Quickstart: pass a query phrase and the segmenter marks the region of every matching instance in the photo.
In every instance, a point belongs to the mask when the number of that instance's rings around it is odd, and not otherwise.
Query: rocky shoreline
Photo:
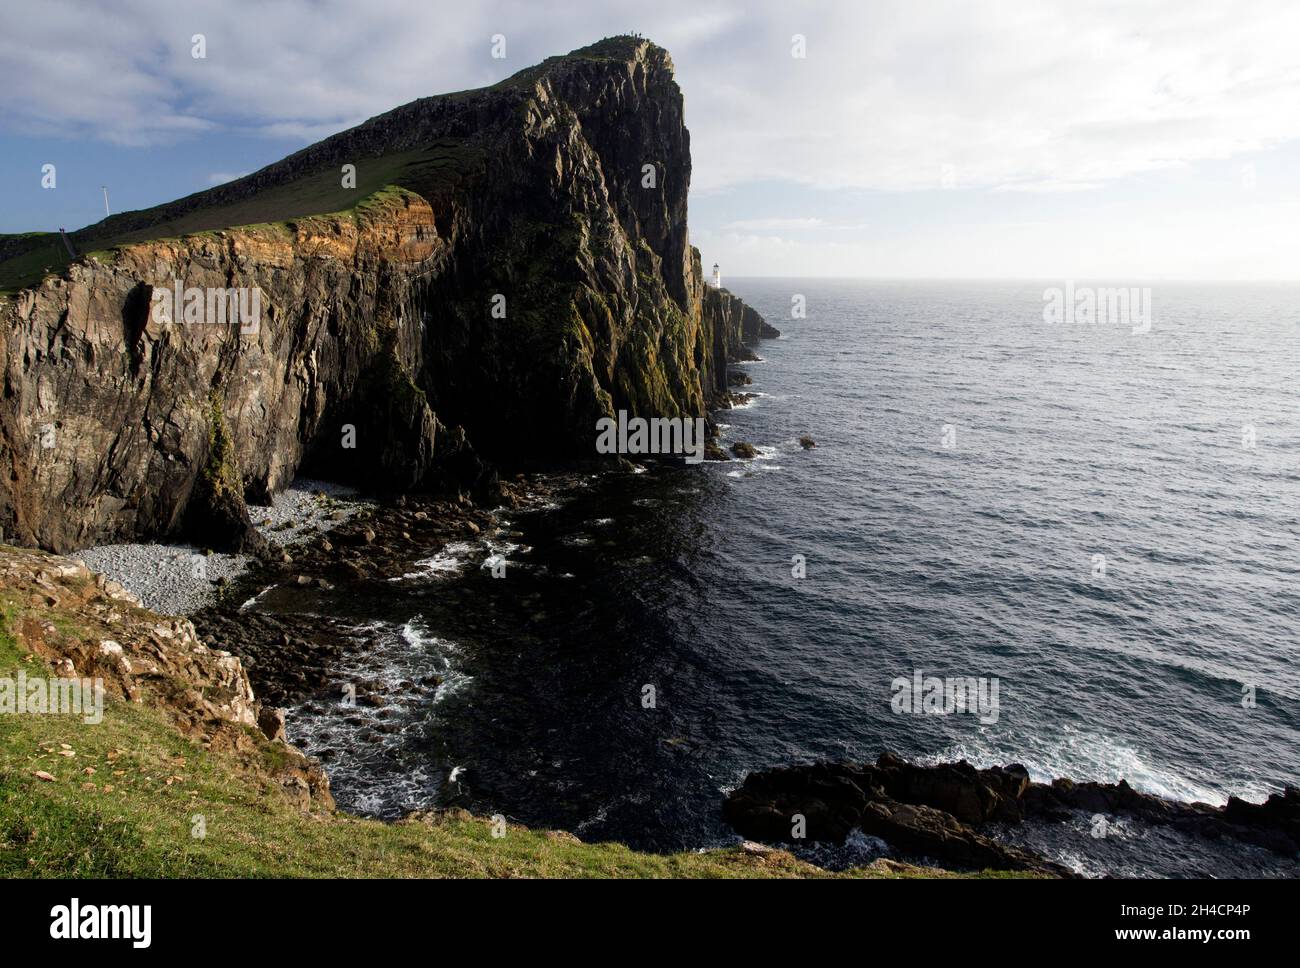
[[[327,595],[346,583],[353,594],[366,594],[367,585],[385,582],[416,570],[419,564],[456,543],[473,542],[494,535],[511,536],[500,527],[499,512],[482,508],[463,496],[455,500],[427,495],[406,495],[355,510],[347,520],[326,531],[319,531],[288,547],[272,546],[269,552],[253,559],[238,580],[222,590],[220,599],[190,616],[203,636],[219,642],[243,660],[261,695],[279,706],[291,705],[322,689],[329,681],[330,670],[343,652],[358,646],[354,632],[326,617],[314,616],[309,630],[293,616],[249,609],[251,601],[276,589],[313,590]],[[501,483],[502,511],[539,506],[551,496],[554,487],[541,475],[520,475]]]
[[[131,589],[146,607],[164,614],[189,615],[215,603],[227,588],[242,578],[257,559],[249,553],[226,553],[192,545],[156,543],[132,543],[91,546],[74,553],[90,569]],[[249,506],[254,527],[275,552],[317,538],[373,504],[355,490],[323,481],[299,480],[272,497],[266,506]]]
[[[755,844],[670,855],[639,853],[613,844],[588,844],[567,833],[506,823],[504,843],[499,822],[458,809],[416,811],[391,824],[359,818],[337,810],[322,766],[285,741],[282,718],[258,700],[238,657],[203,643],[190,622],[146,610],[126,589],[66,557],[0,545],[0,596],[4,605],[0,670],[0,755],[0,860],[9,876],[59,878],[492,877],[858,877],[887,879],[943,876],[945,872],[882,861],[845,875],[828,874],[782,851]],[[51,708],[12,709],[12,682],[49,682],[49,676],[100,679],[105,700],[98,719]]]
[[[1207,839],[1233,838],[1293,859],[1300,855],[1300,790],[1290,787],[1259,805],[1231,797],[1225,806],[1176,802],[1136,791],[1124,781],[1108,784],[1057,779],[1048,784],[1032,782],[1023,765],[978,769],[965,761],[920,766],[886,752],[874,764],[822,763],[752,772],[724,801],[723,816],[742,836],[763,842],[793,844],[805,841],[843,844],[854,830],[879,838],[904,855],[960,869],[1016,870],[1054,876],[1073,876],[1072,870],[1033,852],[999,842],[992,835],[999,825],[1016,825],[1029,821],[1063,823],[1081,815],[1090,818],[1094,836],[1103,836],[1116,818],[1136,819]]]
[[[1073,869],[1001,836],[1009,825],[1090,822],[1104,828],[1115,820],[1136,819],[1210,841],[1231,838],[1295,860],[1300,853],[1300,791],[1290,788],[1258,805],[1232,797],[1224,807],[1176,802],[1136,791],[1125,783],[1033,782],[1018,764],[979,770],[965,761],[920,766],[885,752],[875,764],[813,764],[753,772],[720,804],[723,817],[745,841],[799,847],[811,844],[842,845],[857,833],[884,843],[891,857],[956,871],[1003,870],[1052,877],[1077,877]],[[499,481],[495,509],[480,508],[469,496],[401,495],[378,501],[320,482],[299,482],[265,514],[252,515],[267,541],[257,556],[240,556],[237,568],[190,578],[190,600],[203,603],[189,615],[196,635],[238,659],[260,701],[254,717],[268,736],[283,742],[285,708],[323,697],[343,659],[369,647],[353,627],[313,613],[309,627],[295,612],[258,611],[253,605],[262,595],[277,592],[328,594],[345,585],[350,595],[418,571],[419,565],[449,548],[522,537],[503,525],[503,513],[546,507],[587,474],[520,474]],[[188,562],[195,550],[152,545],[144,555],[129,547],[137,557],[135,576],[154,592],[152,567],[162,558]],[[362,682],[357,702],[382,707],[388,700]],[[440,682],[406,683],[412,689],[429,694]],[[86,554],[101,560],[113,547]],[[749,456],[741,441],[735,455]],[[227,556],[204,556],[222,563]],[[796,835],[795,817],[804,818]],[[623,461],[621,471],[637,469]]]
[[[497,473],[589,458],[597,422],[623,412],[643,418],[697,417],[733,399],[729,364],[753,358],[745,344],[780,333],[730,291],[706,285],[700,253],[688,242],[687,207],[691,162],[682,95],[667,50],[625,35],[552,59],[489,88],[417,100],[326,139],[244,178],[145,211],[122,213],[73,234],[83,256],[0,302],[0,356],[11,390],[0,409],[0,536],[65,554],[90,545],[161,540],[232,552],[261,553],[265,539],[249,512],[301,475],[349,483],[375,496],[422,492],[463,493],[490,507],[501,494]],[[179,281],[194,289],[258,291],[267,317],[246,333],[186,324],[152,309],[152,296]],[[390,182],[371,192],[328,193],[306,211],[286,211],[268,202],[361,158],[390,167]],[[276,218],[231,225],[230,208],[269,206]],[[646,159],[656,159],[657,188],[642,186]],[[181,218],[202,230],[163,238]]]
[[[979,770],[965,761],[921,766],[885,752],[874,764],[821,763],[753,772],[720,803],[723,817],[745,841],[796,848],[812,844],[841,845],[858,833],[885,843],[891,858],[956,871],[1003,870],[1052,877],[1077,877],[1073,869],[999,836],[1008,827],[1027,823],[1064,824],[1081,819],[1104,828],[1117,820],[1134,819],[1212,840],[1231,838],[1295,859],[1300,853],[1300,791],[1290,788],[1259,805],[1231,797],[1225,806],[1177,802],[1138,792],[1125,783],[1033,782],[1018,764]],[[416,564],[450,545],[501,535],[499,511],[542,507],[564,493],[565,479],[521,475],[502,484],[504,504],[495,512],[479,508],[466,498],[400,497],[384,503],[356,504],[336,519],[327,514],[313,528],[277,526],[296,541],[282,546],[273,542],[234,579],[214,584],[217,600],[178,622],[182,642],[219,644],[212,656],[230,656],[244,686],[227,688],[239,706],[219,713],[219,718],[255,724],[273,741],[284,743],[284,708],[322,694],[344,654],[367,647],[353,629],[316,615],[308,629],[294,615],[251,609],[252,598],[273,589],[329,591],[347,582],[352,591],[408,573]],[[293,750],[296,765],[284,782],[303,791],[304,808],[331,795],[322,767]],[[138,599],[114,581],[97,578],[102,593],[138,607]],[[97,669],[104,659],[86,656],[77,665]],[[72,564],[77,582],[93,576],[78,563]],[[132,696],[127,676],[115,691]],[[303,492],[330,502],[321,490]],[[364,687],[357,701],[373,701]],[[141,637],[130,633],[119,637],[134,642]]]
[[[1300,791],[1289,789],[1259,805],[1233,798],[1224,807],[1182,803],[1139,792],[1124,783],[1032,782],[1025,768],[1015,765],[980,770],[965,762],[919,766],[886,752],[875,764],[818,764],[754,772],[720,804],[724,818],[745,840],[788,846],[812,843],[842,844],[856,831],[885,842],[892,857],[957,871],[1006,870],[1055,877],[1077,876],[1071,868],[1000,836],[1006,827],[1025,823],[1060,824],[1078,820],[1101,825],[1132,818],[1210,840],[1231,838],[1295,859],[1300,851]],[[318,616],[306,632],[291,617],[247,609],[248,597],[270,587],[331,589],[335,583],[383,582],[410,572],[418,562],[450,546],[498,535],[503,540],[519,534],[500,531],[499,514],[476,507],[469,501],[410,496],[364,509],[329,532],[308,537],[302,544],[263,558],[225,592],[224,600],[193,615],[202,636],[220,643],[242,659],[261,696],[274,706],[292,705],[319,694],[330,682],[330,671],[349,650],[366,648],[351,631]],[[561,496],[578,478],[522,476],[503,483],[504,509],[540,508]],[[804,837],[792,837],[792,817],[805,817]],[[372,701],[364,689],[359,702]]]

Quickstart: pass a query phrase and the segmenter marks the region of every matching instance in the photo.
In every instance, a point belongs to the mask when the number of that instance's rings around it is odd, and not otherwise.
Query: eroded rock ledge
[[[1033,783],[1023,765],[978,769],[965,761],[923,767],[885,752],[875,764],[821,764],[794,766],[752,773],[725,799],[724,817],[743,837],[772,842],[792,842],[792,819],[797,813],[806,819],[806,839],[841,843],[854,827],[883,840],[900,851],[960,867],[1023,870],[1065,875],[1070,872],[1040,856],[999,843],[981,832],[985,825],[1029,820],[1066,821],[1076,812],[1133,817],[1207,838],[1231,837],[1293,857],[1300,851],[1300,790],[1290,787],[1259,805],[1232,798],[1223,808],[1201,803],[1185,804],[1137,792],[1121,780],[1118,784],[1080,783],[1060,778],[1049,784]]]

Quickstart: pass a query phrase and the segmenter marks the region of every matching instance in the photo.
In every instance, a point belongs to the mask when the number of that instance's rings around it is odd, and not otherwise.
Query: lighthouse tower
[[[711,286],[715,289],[721,289],[720,267],[716,262],[712,268],[712,273]]]

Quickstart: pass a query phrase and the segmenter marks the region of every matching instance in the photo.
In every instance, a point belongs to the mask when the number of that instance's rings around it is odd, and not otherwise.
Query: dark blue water
[[[391,696],[383,733],[367,713],[345,723],[330,702],[311,703],[292,718],[291,736],[327,758],[342,805],[384,816],[432,802],[461,802],[523,821],[658,849],[709,846],[732,836],[717,812],[723,795],[753,769],[821,758],[873,759],[885,748],[918,758],[1025,764],[1034,776],[1118,781],[1167,797],[1221,803],[1230,793],[1256,800],[1300,778],[1300,526],[1300,422],[1295,389],[1300,366],[1300,287],[1151,284],[1155,323],[1145,335],[1120,326],[1047,326],[1042,284],[735,280],[730,286],[785,332],[746,367],[760,395],[751,406],[721,414],[725,438],[758,444],[761,459],[583,479],[551,510],[510,516],[489,543],[510,561],[504,580],[478,567],[489,545],[445,553],[426,573],[316,606],[367,626],[372,644],[348,675],[369,677]],[[1135,829],[1099,843],[1078,829],[1008,833],[1094,873],[1297,873],[1293,863],[1236,845],[1190,845],[1165,832]],[[999,717],[899,715],[891,707],[891,681],[913,675],[998,677]],[[807,318],[790,319],[792,295],[807,297]],[[437,688],[411,685],[431,669],[446,676]],[[807,577],[792,576],[793,556],[804,556]],[[804,452],[797,438],[807,432],[819,445]]]

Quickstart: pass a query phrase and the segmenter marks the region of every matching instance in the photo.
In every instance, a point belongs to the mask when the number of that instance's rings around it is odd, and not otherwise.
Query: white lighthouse
[[[721,279],[719,266],[716,262],[712,268],[712,273],[711,286],[715,289],[721,289]]]

